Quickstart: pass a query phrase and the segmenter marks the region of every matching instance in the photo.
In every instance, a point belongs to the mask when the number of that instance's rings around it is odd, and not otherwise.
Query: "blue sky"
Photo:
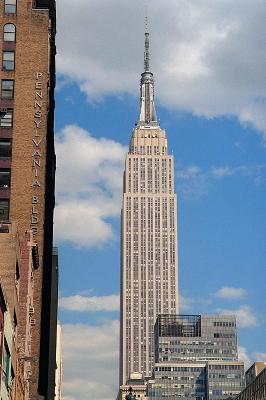
[[[165,8],[163,0],[155,0],[149,7],[152,43],[152,63],[156,81],[157,112],[162,126],[167,132],[169,149],[175,155],[175,182],[178,199],[179,269],[179,281],[182,313],[235,313],[238,319],[240,355],[248,363],[256,359],[266,360],[265,336],[266,332],[266,275],[265,271],[266,249],[266,117],[266,78],[260,44],[263,21],[263,1],[251,1],[235,1],[233,5],[224,0],[216,4],[211,1],[180,1],[178,7],[175,1],[170,0]],[[139,110],[139,80],[142,69],[143,45],[143,1],[137,2],[78,0],[74,11],[69,0],[58,0],[58,85],[56,95],[57,205],[55,216],[55,234],[60,256],[60,319],[63,326],[64,396],[66,400],[81,400],[89,398],[105,400],[114,399],[117,391],[119,260],[119,218],[124,157]],[[67,29],[75,20],[74,29]],[[105,376],[104,385],[100,376]]]

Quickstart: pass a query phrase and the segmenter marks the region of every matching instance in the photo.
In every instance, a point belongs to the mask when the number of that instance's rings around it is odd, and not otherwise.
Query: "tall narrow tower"
[[[145,31],[144,71],[141,76],[140,105],[140,116],[132,135],[129,150],[125,163],[123,199],[121,218],[121,316],[120,349],[120,384],[126,384],[132,372],[140,372],[145,376],[151,376],[154,359],[154,346],[153,341],[155,320],[158,314],[175,314],[178,310],[177,253],[177,211],[176,196],[174,192],[174,161],[172,155],[168,155],[166,132],[160,128],[155,111],[154,98],[154,81],[153,74],[150,70],[149,33]]]

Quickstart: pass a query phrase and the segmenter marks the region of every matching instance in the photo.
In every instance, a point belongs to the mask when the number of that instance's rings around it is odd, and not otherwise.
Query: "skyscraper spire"
[[[140,115],[138,123],[139,126],[158,126],[157,118],[155,109],[154,100],[154,81],[153,74],[150,70],[150,44],[148,28],[148,18],[146,14],[145,23],[145,39],[144,62],[144,71],[141,75],[140,101],[141,105],[140,110]]]
[[[145,20],[145,44],[144,61],[144,70],[145,72],[149,72],[150,66],[150,57],[149,44],[149,40],[148,23],[148,18],[146,15]]]

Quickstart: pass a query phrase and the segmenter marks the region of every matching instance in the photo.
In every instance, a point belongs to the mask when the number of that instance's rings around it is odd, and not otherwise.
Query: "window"
[[[2,80],[1,93],[1,97],[7,99],[13,99],[14,93],[14,80]]]
[[[212,394],[215,396],[222,396],[222,390],[220,389],[213,389]]]
[[[16,0],[5,0],[4,5],[4,11],[5,13],[14,14],[16,13]]]
[[[13,51],[4,51],[3,54],[3,59],[2,63],[4,71],[5,70],[10,71],[14,70],[15,66],[15,52]]]
[[[11,156],[11,142],[10,140],[6,140],[0,139],[0,158],[10,158]]]
[[[7,221],[9,218],[9,201],[7,200],[0,200],[0,221]]]
[[[18,261],[16,264],[15,284],[15,285],[17,297],[19,300],[19,295],[20,279],[20,271]],[[15,311],[14,312],[14,326],[17,327],[17,319]]]
[[[0,128],[11,128],[13,124],[13,109],[6,109],[6,112],[0,112]]]
[[[9,388],[9,392],[11,392],[13,388],[15,378],[15,374],[12,364],[11,366],[11,370],[10,379]]]
[[[4,41],[9,42],[15,42],[16,36],[16,28],[14,24],[9,23],[5,25],[4,26]]]
[[[0,169],[0,188],[9,188],[10,186],[10,175],[11,177],[10,169]]]
[[[6,340],[4,340],[3,358],[3,367],[4,379],[6,387],[8,388],[9,384],[10,372],[10,352]]]

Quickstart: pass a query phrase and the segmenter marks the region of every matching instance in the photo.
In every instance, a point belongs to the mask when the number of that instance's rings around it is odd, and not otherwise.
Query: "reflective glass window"
[[[9,158],[11,157],[11,153],[12,149],[11,141],[9,140],[0,139],[0,158]]]
[[[16,11],[17,5],[17,1],[15,0],[5,0],[4,5],[4,12],[10,14],[15,14],[17,10]]]
[[[11,128],[13,125],[13,109],[7,109],[3,112],[2,113],[0,109],[0,128]]]
[[[9,201],[7,200],[0,200],[0,221],[7,221],[9,218]]]
[[[14,24],[9,23],[4,25],[4,41],[13,42],[15,41],[16,37],[16,28]]]
[[[13,99],[14,93],[14,80],[2,80],[1,91],[1,97],[7,99]]]
[[[11,174],[10,169],[0,169],[0,188],[9,188],[10,186],[10,178]]]
[[[10,71],[14,70],[15,66],[15,52],[13,51],[4,51],[3,54],[3,62],[2,60],[3,65],[3,69],[9,71]]]

